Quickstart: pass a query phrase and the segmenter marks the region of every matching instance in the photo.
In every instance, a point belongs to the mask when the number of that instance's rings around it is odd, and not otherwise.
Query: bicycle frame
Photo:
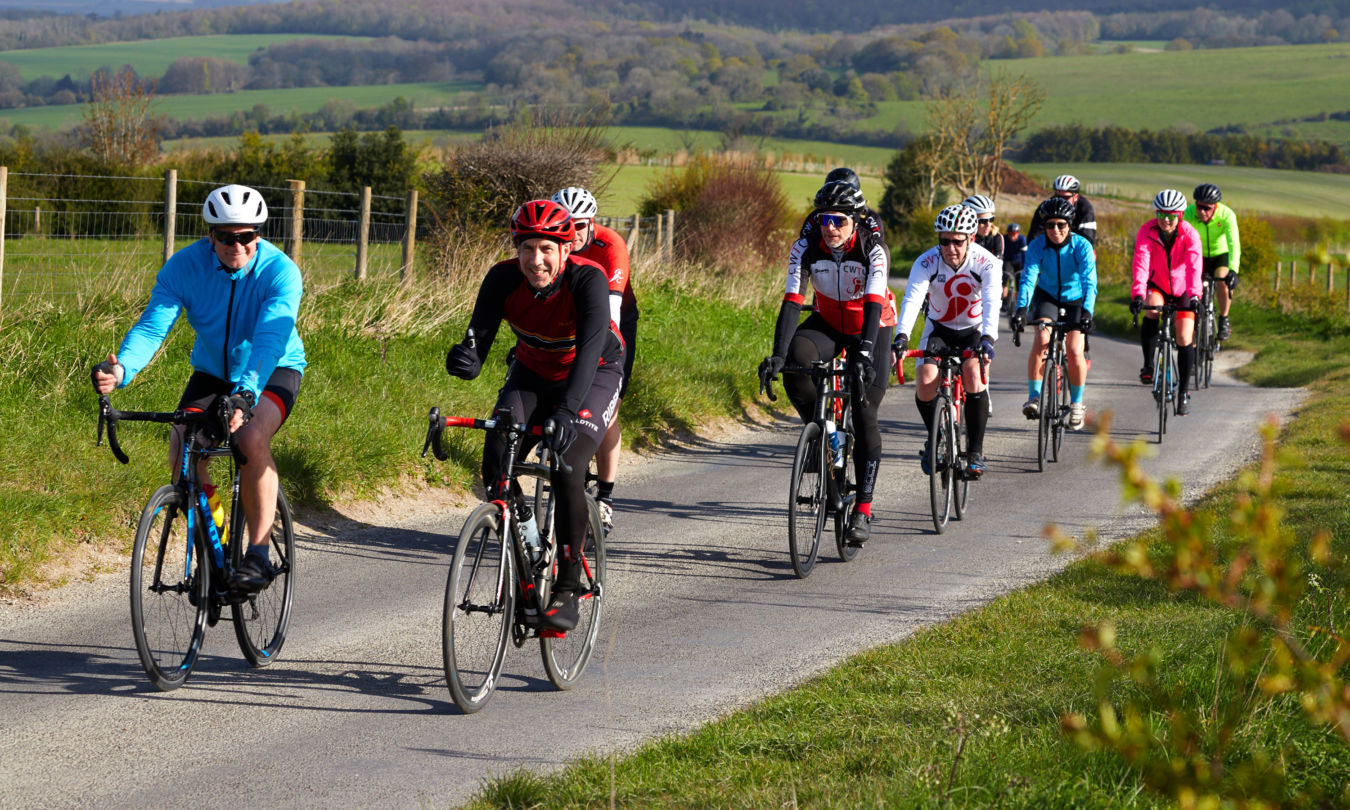
[[[1176,314],[1187,309],[1165,302],[1162,306],[1145,305],[1141,311],[1158,312],[1160,321],[1159,330],[1150,353],[1155,359],[1152,392],[1158,407],[1158,442],[1161,443],[1166,432],[1168,402],[1172,403],[1172,411],[1176,411],[1180,403],[1180,382],[1177,370],[1177,344],[1174,332],[1173,321]],[[1136,328],[1138,324],[1138,314],[1134,319]]]

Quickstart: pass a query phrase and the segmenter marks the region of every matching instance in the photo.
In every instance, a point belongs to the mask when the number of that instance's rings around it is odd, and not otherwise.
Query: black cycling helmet
[[[1056,219],[1064,220],[1072,224],[1075,212],[1075,205],[1067,199],[1058,197],[1050,197],[1042,202],[1038,207],[1037,212],[1043,223]]]
[[[867,203],[859,190],[846,182],[837,181],[826,183],[816,194],[814,200],[815,212],[834,211],[856,215],[865,210]]]
[[[1210,183],[1205,183],[1197,186],[1194,190],[1193,196],[1195,203],[1208,204],[1216,204],[1221,200],[1222,196],[1221,191],[1218,186]]]
[[[850,168],[842,167],[833,170],[826,175],[825,183],[842,182],[847,184],[860,191],[861,189],[860,179],[856,172]]]

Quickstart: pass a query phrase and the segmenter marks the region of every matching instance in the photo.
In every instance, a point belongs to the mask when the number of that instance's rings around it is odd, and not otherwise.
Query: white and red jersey
[[[964,263],[954,270],[942,258],[936,246],[923,253],[913,264],[900,310],[898,334],[910,334],[925,297],[929,299],[928,320],[955,331],[978,327],[982,334],[997,340],[1001,286],[1001,260],[971,240]]]
[[[629,253],[626,243],[618,233],[609,227],[592,222],[593,237],[586,247],[574,254],[599,264],[606,272],[610,288],[611,317],[616,331],[623,325],[636,321],[639,314],[631,283],[631,266]]]
[[[818,238],[799,238],[790,249],[784,301],[798,304],[804,303],[808,277],[814,296],[814,308],[830,327],[845,335],[859,335],[863,333],[863,304],[874,301],[881,306],[881,326],[893,326],[896,322],[894,299],[887,286],[889,271],[889,254],[884,244],[872,232],[859,229],[839,251],[833,251]]]

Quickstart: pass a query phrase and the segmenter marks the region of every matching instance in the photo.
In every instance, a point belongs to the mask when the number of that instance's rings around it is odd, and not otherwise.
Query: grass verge
[[[513,340],[503,326],[481,378],[467,384],[444,373],[444,352],[462,336],[478,283],[423,280],[406,289],[394,281],[346,282],[307,293],[300,326],[309,364],[293,416],[273,444],[284,488],[295,505],[313,508],[409,486],[467,486],[477,475],[482,438],[467,430],[447,436],[453,459],[445,464],[418,457],[431,404],[448,413],[487,416],[504,375],[503,357]],[[0,542],[0,593],[16,591],[40,576],[44,565],[84,545],[126,550],[145,497],[167,479],[164,427],[126,423],[118,433],[132,460],[126,467],[93,443],[97,400],[88,383],[88,368],[114,350],[141,310],[143,298],[110,282],[104,295],[89,293],[57,305],[35,298],[0,316],[0,354],[6,357],[6,373],[0,376],[0,410],[6,417],[0,462]],[[670,432],[742,414],[757,387],[754,371],[769,342],[773,324],[772,281],[762,276],[719,282],[639,264],[634,276],[641,308],[638,365],[622,410],[628,444],[651,444]],[[130,410],[171,410],[188,375],[192,330],[181,325],[171,333],[159,358],[126,389],[114,393],[114,405]]]
[[[550,777],[516,771],[487,782],[471,808],[587,807],[862,807],[1138,808],[1172,806],[1171,800],[1147,792],[1142,777],[1113,755],[1081,750],[1060,733],[1065,712],[1095,713],[1099,658],[1078,645],[1080,627],[1110,618],[1126,655],[1157,649],[1166,683],[1199,708],[1253,696],[1230,693],[1226,679],[1216,678],[1227,632],[1243,619],[1237,614],[1081,560],[1046,582],[999,598],[984,608],[919,633],[905,642],[867,651],[802,686],[706,726],[692,735],[658,740],[623,758],[590,757]],[[1254,384],[1310,386],[1313,396],[1280,438],[1284,465],[1277,481],[1289,525],[1304,539],[1326,528],[1338,554],[1350,553],[1350,515],[1344,505],[1350,483],[1350,455],[1337,435],[1350,394],[1350,325],[1342,320],[1313,321],[1244,306],[1240,298],[1233,315],[1237,337],[1230,345],[1257,353],[1242,375]],[[1333,735],[1308,723],[1295,700],[1281,698],[1254,712],[1236,751],[1269,755],[1265,776],[1282,781],[1289,806],[1347,806],[1350,750]],[[1308,563],[1322,583],[1300,607],[1300,622],[1312,640],[1318,627],[1344,628],[1350,616],[1343,598],[1347,577]],[[1102,322],[1120,330],[1128,318],[1119,288],[1098,299]],[[1219,516],[1230,511],[1238,494],[1234,484],[1211,491],[1196,508]],[[1213,541],[1222,549],[1233,544],[1223,520],[1214,520]],[[1130,685],[1117,681],[1112,700],[1139,697]],[[1165,728],[1167,717],[1148,718]]]

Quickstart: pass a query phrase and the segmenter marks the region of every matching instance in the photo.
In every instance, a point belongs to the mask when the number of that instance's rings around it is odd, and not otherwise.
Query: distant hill
[[[20,9],[52,14],[98,15],[103,17],[210,8],[284,2],[288,0],[0,0],[0,9]]]

